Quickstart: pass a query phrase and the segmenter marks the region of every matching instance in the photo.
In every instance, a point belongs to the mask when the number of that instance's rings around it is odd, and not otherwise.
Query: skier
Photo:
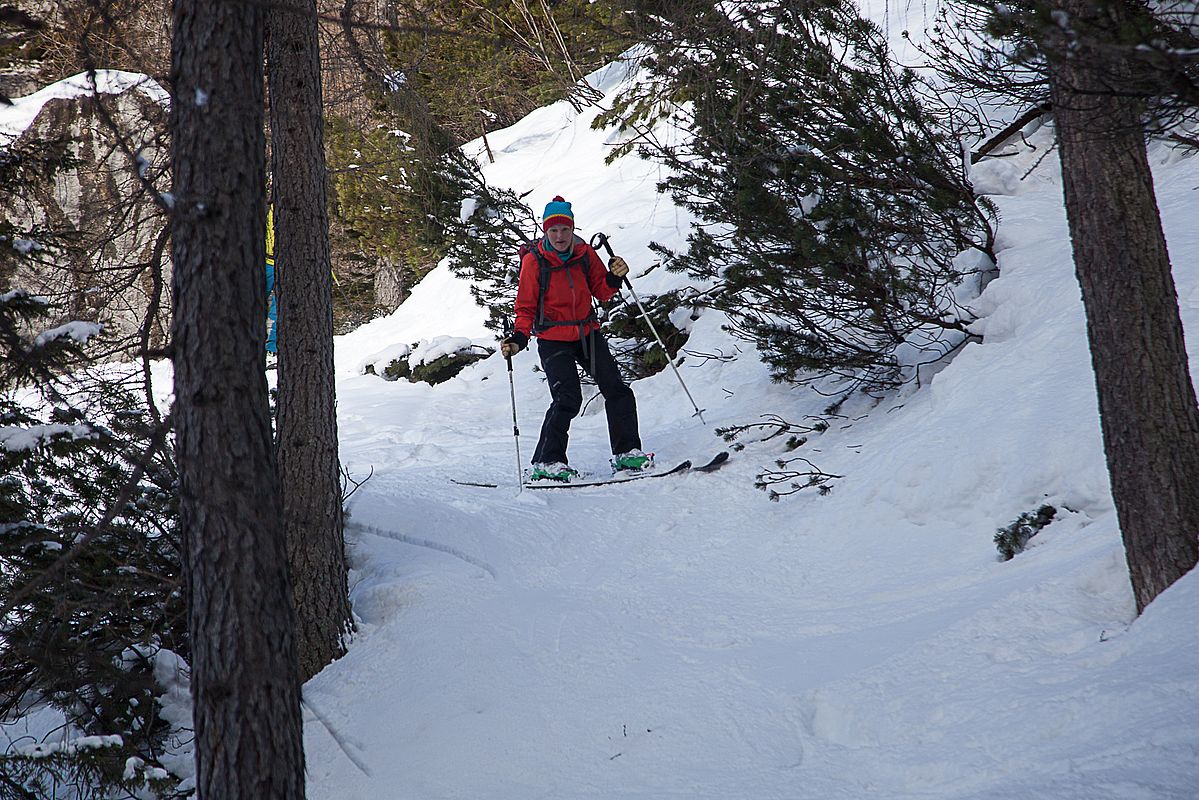
[[[577,363],[596,381],[605,400],[613,470],[643,470],[653,467],[653,455],[642,452],[634,393],[623,380],[594,314],[592,301],[606,302],[616,294],[629,270],[627,263],[617,255],[611,259],[607,270],[595,250],[575,234],[572,204],[557,196],[544,208],[543,235],[522,258],[515,310],[515,331],[501,342],[501,352],[508,360],[527,346],[530,336],[537,336],[539,357],[548,381],[551,399],[532,460],[531,480],[571,481],[580,474],[568,465],[567,448],[570,421],[581,411],[582,395]]]

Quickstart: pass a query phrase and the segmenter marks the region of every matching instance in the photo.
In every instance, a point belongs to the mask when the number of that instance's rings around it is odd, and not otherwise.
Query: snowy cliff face
[[[146,189],[146,182],[161,184],[169,156],[161,137],[165,131],[166,114],[161,91],[127,90],[109,94],[122,86],[101,86],[99,94],[91,92],[86,79],[76,79],[77,86],[59,84],[29,98],[17,98],[14,110],[27,109],[32,118],[27,127],[0,131],[0,146],[30,163],[62,163],[57,171],[31,170],[4,190],[0,224],[10,226],[13,242],[0,259],[0,287],[25,289],[54,301],[62,319],[82,319],[102,323],[108,340],[133,343],[131,339],[150,316],[150,347],[162,346],[168,325],[170,272],[165,244],[166,217]],[[123,343],[114,347],[118,352],[129,349]]]

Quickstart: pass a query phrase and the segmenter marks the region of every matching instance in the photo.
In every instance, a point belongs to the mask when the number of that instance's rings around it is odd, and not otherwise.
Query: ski
[[[665,471],[655,471],[624,474],[619,473],[608,478],[594,478],[568,482],[526,482],[524,486],[531,489],[568,488],[580,488],[622,483],[690,472],[713,472],[720,468],[728,459],[730,454],[726,451],[722,451],[707,462],[697,467],[688,459]]]
[[[602,478],[587,477],[573,482],[524,482],[523,487],[532,489],[553,488],[579,488],[627,482],[656,477],[663,477],[688,472],[696,472],[707,473],[716,471],[729,460],[729,452],[722,451],[700,466],[693,466],[692,461],[686,460],[665,471],[618,473],[610,477]],[[484,488],[498,488],[499,484],[494,483],[469,481],[450,478],[450,482],[457,485]]]
[[[624,475],[616,474],[606,478],[584,478],[579,480],[567,482],[547,481],[525,482],[523,487],[531,489],[554,488],[578,488],[627,482],[654,477],[663,477],[667,475],[676,474],[690,469],[692,465],[690,460],[681,463],[665,471],[652,471],[631,473]]]
[[[728,451],[721,451],[714,456],[709,462],[700,466],[691,468],[692,472],[713,472],[717,470],[727,462],[730,455]]]

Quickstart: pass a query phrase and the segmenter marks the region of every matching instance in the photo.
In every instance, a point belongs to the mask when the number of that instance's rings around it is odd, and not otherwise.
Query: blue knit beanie
[[[570,202],[565,201],[562,196],[555,196],[551,202],[546,205],[543,215],[543,231],[547,231],[550,226],[568,224],[574,227],[574,217]]]

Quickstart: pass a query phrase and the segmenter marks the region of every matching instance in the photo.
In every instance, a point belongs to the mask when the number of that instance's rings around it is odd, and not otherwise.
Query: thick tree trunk
[[[171,132],[175,206],[173,211],[175,420],[191,642],[198,794],[205,800],[299,798],[304,796],[302,732],[291,605],[272,445],[265,367],[263,48],[262,7],[255,4],[176,0],[173,19]]]
[[[1199,556],[1199,410],[1190,376],[1177,298],[1156,201],[1140,118],[1141,104],[1116,92],[1129,69],[1084,46],[1051,57],[1052,102],[1059,140],[1065,198],[1076,268],[1085,307],[1107,461],[1138,613],[1168,586],[1191,569]],[[1074,22],[1096,19],[1092,0],[1064,0],[1060,4]]]
[[[320,67],[315,0],[281,0],[272,6],[268,54],[271,117],[278,310],[278,353],[277,450],[283,493],[283,511],[298,626],[300,674],[305,680],[345,652],[345,637],[352,627],[344,543],[333,362],[332,285],[327,213]]]

